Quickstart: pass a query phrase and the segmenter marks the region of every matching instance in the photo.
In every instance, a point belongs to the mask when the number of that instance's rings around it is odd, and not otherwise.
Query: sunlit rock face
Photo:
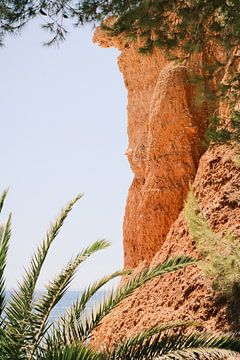
[[[199,74],[205,77],[202,64],[214,64],[214,58],[226,63],[225,55],[214,46],[208,47],[205,53],[190,57],[180,64],[165,59],[158,49],[150,55],[139,55],[137,43],[126,46],[121,38],[108,38],[98,29],[94,40],[102,46],[114,46],[122,51],[118,61],[128,92],[128,135],[129,141],[127,156],[134,175],[133,182],[129,190],[123,227],[124,239],[124,265],[134,267],[136,273],[148,263],[153,266],[174,255],[187,254],[198,256],[194,243],[189,233],[182,211],[184,201],[191,182],[199,203],[211,226],[219,235],[229,230],[240,238],[240,171],[234,162],[236,151],[235,145],[214,145],[204,152],[201,145],[209,116],[217,110],[223,120],[228,118],[229,108],[225,102],[206,104],[198,102],[199,92],[191,83],[192,74]],[[124,338],[150,327],[163,322],[188,319],[200,321],[207,330],[216,331],[240,330],[239,309],[239,299],[233,299],[230,305],[221,301],[212,289],[210,280],[206,278],[198,267],[192,266],[178,272],[150,281],[123,302],[106,317],[95,333],[92,343],[97,347],[110,346]],[[213,89],[219,86],[219,78],[215,77],[210,85]]]
[[[110,39],[102,31],[96,30],[94,41],[105,47],[114,46],[122,50],[118,61],[128,93],[128,148],[126,152],[134,177],[128,195],[123,226],[124,258],[125,266],[135,267],[142,261],[149,263],[164,242],[170,227],[177,218],[182,209],[184,200],[188,191],[189,185],[194,179],[199,159],[202,152],[200,139],[206,126],[206,105],[195,103],[196,92],[191,84],[188,66],[178,65],[172,61],[167,61],[159,50],[150,55],[143,55],[138,52],[139,43],[125,47],[121,38]],[[192,72],[194,68],[199,74],[201,70],[202,54],[189,60]]]
[[[94,335],[93,344],[98,348],[112,345],[143,330],[164,322],[180,320],[195,320],[201,323],[203,328],[211,332],[240,331],[239,307],[240,305],[239,296],[226,303],[212,290],[210,279],[204,276],[200,269],[194,265],[183,270],[150,281],[125,300],[113,311],[106,317]],[[204,153],[200,161],[196,176],[193,184],[193,188],[203,212],[208,218],[210,225],[219,235],[229,230],[240,238],[240,227],[239,223],[240,213],[240,204],[239,200],[240,190],[240,171],[233,161],[236,151],[235,147],[223,145],[213,147]],[[193,242],[188,232],[187,226],[181,211],[178,218],[171,227],[164,243],[153,259],[150,265],[153,266],[164,261],[169,257],[181,254],[190,254],[194,256],[198,256]],[[135,271],[140,270],[140,265]]]

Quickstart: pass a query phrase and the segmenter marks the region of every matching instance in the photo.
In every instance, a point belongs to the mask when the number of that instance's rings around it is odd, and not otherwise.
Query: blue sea
[[[66,310],[78,299],[82,292],[83,291],[67,291],[63,297],[59,302],[54,308],[51,313],[49,319],[49,321],[53,321],[57,319],[60,315],[63,315],[65,310]],[[93,306],[94,304],[95,303],[99,303],[104,296],[105,292],[99,290],[90,302],[90,307],[92,303]],[[36,298],[37,298],[44,292],[39,290],[37,291],[36,292]],[[8,299],[11,295],[11,291],[7,291],[7,297]]]
[[[49,321],[53,321],[59,317],[61,315],[63,315],[64,311],[72,305],[74,301],[76,301],[81,294],[81,291],[67,291],[64,296],[54,308],[51,313],[49,319]],[[40,294],[40,292],[38,292],[37,296],[41,295]]]

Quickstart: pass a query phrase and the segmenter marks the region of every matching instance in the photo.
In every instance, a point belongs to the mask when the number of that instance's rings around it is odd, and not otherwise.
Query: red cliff
[[[124,261],[126,266],[139,267],[146,263],[153,264],[176,254],[196,254],[194,244],[189,234],[181,211],[191,182],[203,212],[208,217],[210,226],[218,233],[229,230],[240,236],[239,218],[240,214],[240,173],[233,161],[235,150],[234,146],[224,145],[213,145],[204,153],[201,143],[207,126],[209,116],[213,110],[213,105],[198,101],[199,91],[190,81],[192,74],[201,74],[204,79],[203,62],[212,62],[215,56],[224,56],[207,50],[204,54],[194,55],[179,63],[166,59],[159,49],[148,55],[139,54],[137,43],[125,44],[122,38],[109,38],[101,31],[97,29],[94,40],[104,47],[115,46],[121,51],[118,61],[128,92],[128,134],[129,142],[127,154],[134,177],[128,196],[123,226],[124,242]],[[217,330],[228,329],[232,326],[239,327],[238,318],[232,319],[234,310],[218,302],[208,280],[197,267],[191,267],[179,272],[151,281],[125,301],[104,320],[95,337],[94,344],[112,343],[143,329],[158,323],[178,319],[195,319],[203,321],[206,328]],[[225,107],[221,105],[223,113]]]

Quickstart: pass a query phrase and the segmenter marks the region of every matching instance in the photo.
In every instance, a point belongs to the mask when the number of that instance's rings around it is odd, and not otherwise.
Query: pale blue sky
[[[37,243],[42,239],[51,220],[55,217],[62,206],[79,192],[85,193],[84,197],[75,208],[52,249],[38,287],[42,288],[44,283],[60,269],[72,255],[94,240],[104,237],[112,241],[112,248],[98,254],[88,261],[73,283],[73,288],[81,288],[92,280],[121,267],[123,263],[122,246],[122,223],[127,192],[132,176],[124,153],[127,146],[127,117],[126,110],[127,94],[117,64],[118,51],[114,49],[102,49],[91,42],[92,34],[89,28],[74,30],[66,42],[57,47],[46,48],[40,44],[48,37],[36,23],[28,26],[20,37],[7,39],[4,48],[0,49],[1,65],[0,101],[1,105],[1,189],[10,186],[5,215],[10,209],[13,213],[13,233],[7,270],[8,287],[13,287],[20,278],[28,259]]]

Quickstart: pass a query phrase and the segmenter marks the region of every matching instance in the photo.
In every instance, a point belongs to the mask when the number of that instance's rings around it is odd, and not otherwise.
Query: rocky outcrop
[[[152,280],[120,304],[103,322],[95,335],[94,344],[101,347],[102,344],[112,344],[139,331],[160,323],[180,319],[190,319],[200,321],[205,329],[217,331],[230,330],[239,330],[240,325],[239,310],[239,299],[235,299],[230,305],[221,301],[212,290],[209,279],[205,277],[197,267],[193,266],[176,273],[169,274],[159,279]],[[240,214],[240,172],[233,161],[235,151],[234,147],[223,145],[213,147],[202,156],[193,186],[194,190],[204,214],[208,217],[210,226],[219,234],[229,230],[240,237],[240,226],[239,222]],[[164,261],[167,257],[179,254],[197,254],[194,244],[190,236],[182,212],[177,220],[172,226],[162,247],[152,260],[151,265]]]
[[[196,91],[189,80],[190,76],[188,68],[199,74],[204,54],[193,57],[184,65],[167,60],[158,49],[151,55],[141,55],[138,51],[139,44],[133,44],[125,46],[121,38],[107,38],[105,34],[99,30],[95,34],[94,40],[102,46],[117,46],[121,51],[118,61],[128,92],[128,134],[129,144],[126,152],[134,177],[128,196],[126,207],[123,230],[124,244],[124,260],[125,266],[136,267],[143,259],[149,263],[164,242],[170,227],[177,218],[183,206],[183,202],[188,191],[189,183],[193,181],[200,156],[202,152],[200,140],[206,127],[207,117],[207,109],[205,104],[196,104]]]
[[[141,267],[146,263],[153,265],[163,261],[170,256],[182,254],[198,255],[189,233],[181,210],[191,181],[200,205],[212,228],[220,234],[228,230],[239,236],[240,232],[239,218],[240,214],[240,172],[233,160],[236,150],[233,145],[214,145],[204,152],[200,143],[207,125],[209,115],[213,110],[213,104],[198,103],[199,90],[191,84],[191,74],[201,74],[204,79],[203,62],[210,64],[215,56],[224,61],[224,55],[212,46],[212,54],[209,49],[203,54],[192,56],[178,64],[165,58],[159,50],[154,50],[152,55],[140,55],[137,50],[139,44],[125,44],[122,38],[108,38],[98,29],[94,40],[102,46],[114,46],[120,49],[119,65],[128,91],[128,131],[129,143],[127,154],[134,176],[133,182],[129,190],[124,221],[124,260],[126,266]],[[199,320],[206,329],[219,330],[239,329],[240,320],[235,311],[240,306],[236,301],[229,304],[221,302],[214,292],[209,281],[195,265],[183,270],[149,282],[122,303],[103,321],[94,337],[94,343],[98,348],[103,344],[110,345],[139,331],[162,322],[179,319],[190,319]],[[227,114],[228,110],[224,104],[220,104],[220,114]],[[216,77],[210,87],[218,86],[218,81]]]

